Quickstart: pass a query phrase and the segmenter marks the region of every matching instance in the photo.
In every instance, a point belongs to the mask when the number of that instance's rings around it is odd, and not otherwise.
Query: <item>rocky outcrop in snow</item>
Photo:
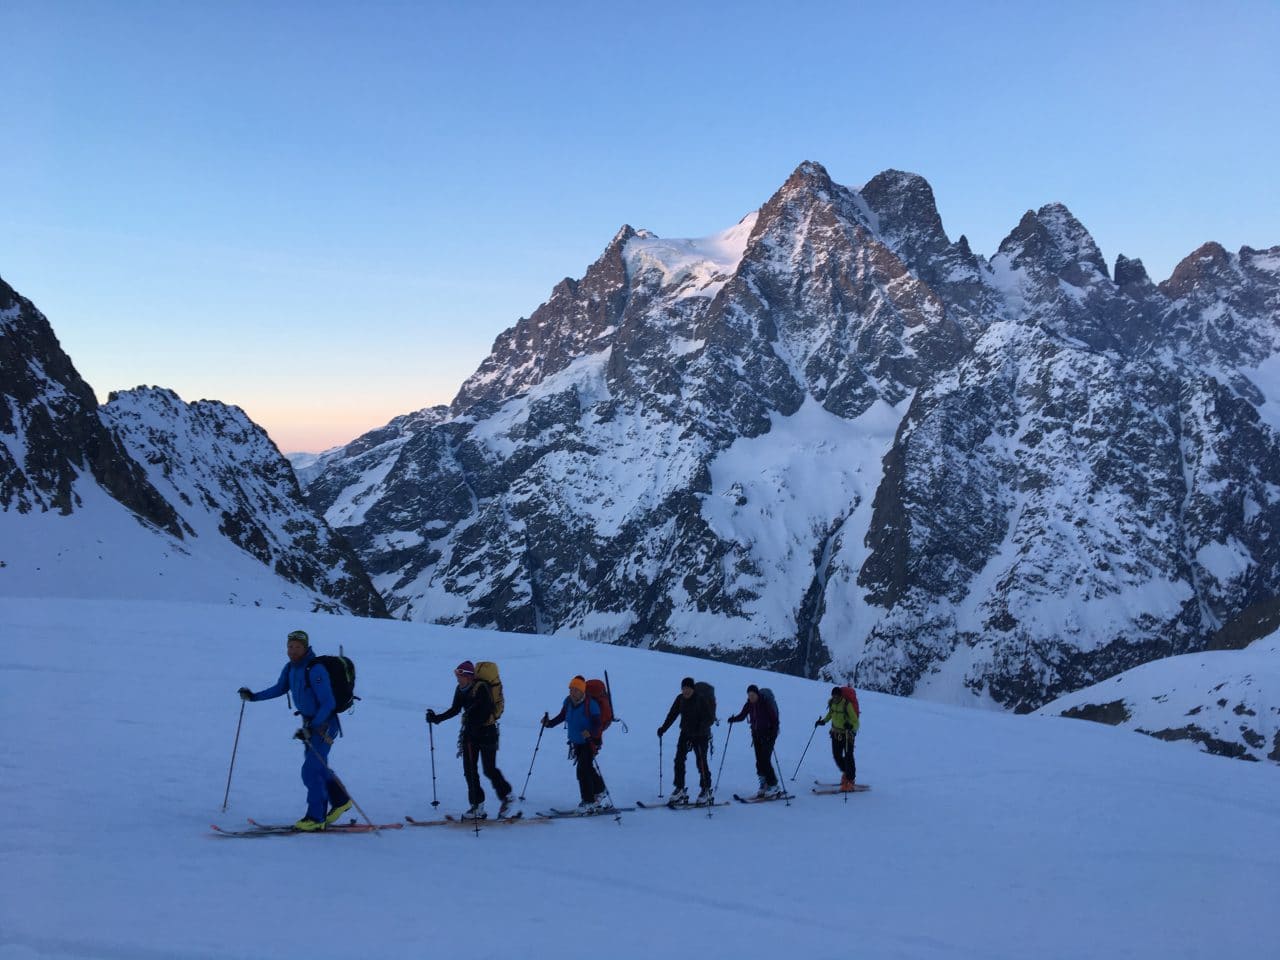
[[[1189,654],[1139,666],[1093,686],[1071,693],[1043,707],[1041,715],[1083,719],[1123,727],[1167,741],[1185,742],[1213,754],[1239,759],[1280,762],[1280,638],[1273,634],[1240,651]]]

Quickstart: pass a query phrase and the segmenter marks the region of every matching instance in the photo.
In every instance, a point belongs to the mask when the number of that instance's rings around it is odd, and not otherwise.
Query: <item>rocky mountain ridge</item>
[[[1159,656],[1194,650],[1280,593],[1274,532],[1280,523],[1279,370],[1280,250],[1200,248],[1157,286],[1136,259],[1117,257],[1113,275],[1087,230],[1059,203],[1028,211],[988,261],[945,233],[928,183],[917,175],[887,170],[856,190],[836,184],[818,163],[803,163],[762,207],[725,232],[696,240],[667,240],[624,226],[579,280],[563,280],[544,304],[503,334],[447,410],[420,411],[331,454],[307,491],[311,503],[353,543],[395,616],[536,632],[574,631],[604,640],[692,652],[816,676],[851,679],[873,689],[1034,709],[1053,697]]]
[[[288,603],[306,608],[384,617],[385,607],[353,552],[307,505],[293,471],[266,435],[237,408],[209,401],[186,404],[170,391],[147,387],[115,394],[102,406],[58,342],[47,319],[34,305],[0,280],[0,508],[0,529],[4,529],[4,555],[0,557],[0,592],[165,597],[182,588],[189,596],[245,603]]]

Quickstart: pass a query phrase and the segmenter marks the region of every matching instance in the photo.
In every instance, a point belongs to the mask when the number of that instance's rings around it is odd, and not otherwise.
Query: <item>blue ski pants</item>
[[[334,779],[326,765],[332,745],[323,734],[324,730],[314,733],[308,745],[304,744],[304,762],[301,769],[301,778],[307,789],[307,816],[313,820],[323,821],[330,807],[340,805],[348,799],[345,792]]]

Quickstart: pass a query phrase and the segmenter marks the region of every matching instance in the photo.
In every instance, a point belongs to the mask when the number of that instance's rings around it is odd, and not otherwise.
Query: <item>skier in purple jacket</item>
[[[772,754],[779,732],[779,716],[771,697],[762,697],[758,686],[752,684],[747,687],[747,700],[740,712],[728,718],[730,725],[748,718],[752,736],[752,744],[755,754],[759,786],[757,797],[770,797],[781,796],[782,792],[772,761]]]

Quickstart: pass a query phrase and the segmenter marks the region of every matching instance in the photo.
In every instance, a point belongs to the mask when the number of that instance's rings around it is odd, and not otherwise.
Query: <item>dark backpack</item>
[[[780,714],[773,691],[769,688],[759,688],[759,695],[761,700],[769,705],[772,709],[776,718],[780,721]]]
[[[317,665],[323,666],[328,674],[335,703],[335,714],[350,710],[358,698],[354,692],[356,672],[353,660],[343,655],[316,656],[312,664],[308,666],[306,673],[306,683],[310,687],[310,669]]]
[[[600,733],[602,738],[603,733],[613,721],[614,717],[611,701],[605,681],[598,679],[586,680],[586,696],[591,700],[596,702],[600,711]]]
[[[714,685],[704,681],[699,681],[694,684],[695,696],[699,697],[708,704],[710,712],[710,719],[708,727],[718,721],[717,706]]]

